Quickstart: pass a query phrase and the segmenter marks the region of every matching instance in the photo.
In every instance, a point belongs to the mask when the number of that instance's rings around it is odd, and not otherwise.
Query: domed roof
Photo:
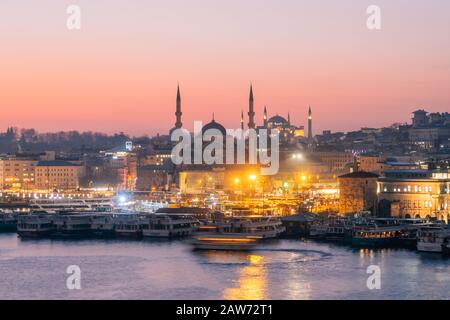
[[[217,122],[213,119],[212,121],[203,126],[202,130],[202,134],[207,130],[211,129],[215,129],[220,131],[225,137],[226,135],[226,131],[225,127],[221,125],[221,124]]]
[[[284,118],[282,116],[276,115],[270,118],[269,118],[268,122],[277,125],[288,125],[288,121]]]

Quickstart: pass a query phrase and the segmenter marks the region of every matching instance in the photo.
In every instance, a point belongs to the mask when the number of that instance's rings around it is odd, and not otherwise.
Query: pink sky
[[[431,111],[450,111],[450,0],[307,0],[231,0],[223,1],[201,0],[159,0],[155,1],[121,0],[70,0],[1,0],[0,5],[0,106],[3,115],[0,119],[0,130],[4,131],[7,126],[33,127],[41,131],[88,130],[112,133],[122,131],[135,135],[165,133],[174,125],[176,85],[179,81],[182,90],[183,122],[190,129],[194,120],[209,121],[214,111],[216,120],[229,128],[238,128],[241,110],[247,111],[249,83],[253,82],[257,122],[261,122],[263,106],[267,105],[269,115],[290,113],[293,124],[305,125],[308,105],[312,105],[315,134],[325,129],[349,131],[365,126],[380,126],[409,121],[411,112],[419,107]],[[66,27],[66,6],[77,3],[82,9],[82,26],[80,31],[69,31]],[[366,27],[366,7],[371,4],[380,5],[382,12],[382,31],[369,31]]]

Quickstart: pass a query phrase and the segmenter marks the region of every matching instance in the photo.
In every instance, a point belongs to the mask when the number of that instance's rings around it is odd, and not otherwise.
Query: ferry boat
[[[115,233],[116,237],[131,238],[141,238],[143,234],[142,233],[143,227],[146,222],[144,217],[138,214],[119,214],[115,216],[114,223]]]
[[[322,223],[318,223],[312,225],[309,232],[309,237],[315,239],[324,239],[326,235],[328,229],[328,225]]]
[[[192,244],[194,249],[203,250],[251,250],[260,240],[265,239],[275,238],[281,235],[286,230],[278,218],[269,216],[248,216],[234,217],[227,217],[222,220],[200,226],[196,231],[193,236]]]
[[[393,246],[396,242],[399,236],[400,229],[397,227],[375,227],[373,228],[361,229],[354,232],[352,239],[352,245],[359,247],[388,247]]]
[[[95,214],[91,216],[91,235],[95,237],[113,237],[115,234],[115,229],[114,216],[111,214]]]
[[[17,218],[15,214],[9,214],[1,212],[0,213],[0,232],[15,232],[17,228]]]
[[[216,224],[219,229],[219,232],[223,232],[238,233],[245,234],[251,237],[255,237],[261,239],[267,239],[276,238],[280,236],[286,229],[279,218],[271,216],[249,215],[251,216],[236,216],[230,217],[218,222]]]
[[[444,238],[444,241],[442,245],[442,253],[445,255],[450,256],[450,236],[448,236]]]
[[[195,228],[199,223],[197,219],[193,215],[189,214],[152,214],[148,216],[147,221],[142,227],[142,233],[144,237],[161,237],[166,238],[181,237],[185,237],[191,235]]]
[[[248,236],[244,234],[222,234],[219,233],[215,234],[203,234],[205,235],[198,234],[193,237],[192,244],[195,250],[233,250],[244,251],[253,249],[256,244],[258,239],[253,238]]]
[[[31,211],[45,211],[50,213],[61,212],[113,212],[113,202],[111,198],[53,198],[51,199],[34,199],[30,200],[30,207]]]
[[[418,251],[427,252],[434,252],[439,253],[443,252],[443,246],[445,238],[450,235],[450,231],[444,226],[438,225],[433,226],[429,226],[425,227],[419,229],[417,236],[418,237],[417,248]]]
[[[55,232],[51,234],[52,237],[69,238],[75,237],[74,238],[90,236],[91,234],[91,214],[74,213],[66,213],[62,214],[56,214],[53,218],[53,222],[56,228]]]
[[[32,238],[49,236],[56,231],[56,227],[53,221],[54,215],[45,214],[41,213],[33,213],[35,214],[23,215],[18,215],[17,232],[20,238],[25,238],[32,237]]]

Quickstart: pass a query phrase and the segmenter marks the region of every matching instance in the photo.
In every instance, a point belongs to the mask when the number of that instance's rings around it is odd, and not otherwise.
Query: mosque
[[[259,126],[256,125],[255,121],[254,100],[253,89],[251,84],[249,95],[248,119],[247,128],[257,129],[278,129],[280,136],[280,145],[292,145],[300,143],[309,144],[312,139],[312,115],[311,108],[309,108],[308,121],[308,136],[306,139],[304,126],[295,126],[291,124],[290,114],[287,115],[287,119],[282,116],[277,114],[269,118],[268,119],[267,106],[264,107],[263,124]],[[171,134],[174,129],[179,129],[183,127],[182,119],[180,87],[178,85],[177,89],[176,106],[176,110],[175,114],[176,118],[175,126],[170,131]],[[203,126],[202,133],[209,129],[216,129],[225,135],[226,134],[226,130],[224,126],[215,120],[214,113],[211,121]],[[242,110],[240,122],[241,129],[245,129],[244,113]]]

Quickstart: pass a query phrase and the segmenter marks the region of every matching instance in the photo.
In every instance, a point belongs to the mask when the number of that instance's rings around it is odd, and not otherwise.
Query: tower
[[[175,128],[177,128],[178,129],[182,127],[182,123],[181,118],[182,114],[181,109],[181,98],[179,84],[177,87],[176,107],[176,113],[175,111],[176,119]]]
[[[291,126],[290,115],[289,111],[288,113],[287,120],[288,121],[288,125]]]
[[[248,127],[253,129],[255,128],[254,115],[255,115],[254,110],[254,101],[253,94],[252,85],[250,86],[249,105],[249,109],[248,113],[249,119]]]
[[[268,124],[267,111],[266,106],[264,106],[264,113],[263,117],[264,121],[264,127],[267,128]]]
[[[309,105],[308,118],[308,143],[311,144],[313,139],[312,128],[312,113],[311,108]]]
[[[244,114],[242,110],[241,112],[241,122],[240,120],[241,124],[241,129],[244,130]]]

